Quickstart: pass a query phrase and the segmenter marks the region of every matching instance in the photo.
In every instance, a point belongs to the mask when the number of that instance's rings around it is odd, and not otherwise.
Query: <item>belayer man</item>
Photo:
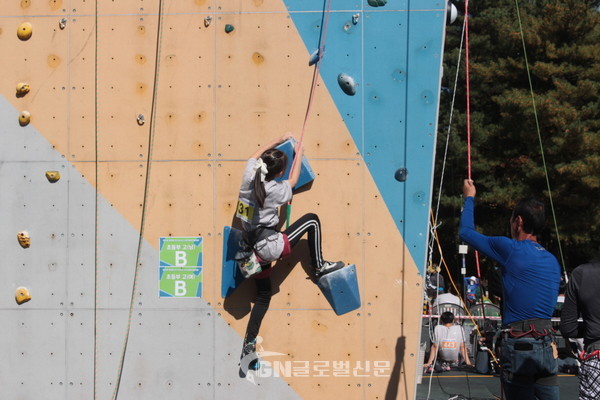
[[[511,400],[543,399],[548,400],[559,399],[557,352],[552,331],[551,319],[559,290],[561,275],[561,267],[555,257],[537,242],[537,237],[541,232],[545,224],[545,205],[540,201],[531,197],[520,200],[515,207],[510,218],[510,230],[512,239],[499,236],[486,236],[477,232],[474,225],[474,201],[476,190],[473,180],[467,179],[463,183],[464,205],[460,225],[460,238],[474,248],[501,264],[503,288],[503,328],[501,362],[502,373],[501,378],[506,399]]]

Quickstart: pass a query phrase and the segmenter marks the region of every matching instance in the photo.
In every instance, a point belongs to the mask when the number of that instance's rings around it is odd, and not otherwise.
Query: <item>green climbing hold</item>
[[[368,4],[373,7],[378,7],[386,5],[387,1],[388,0],[368,0]]]
[[[230,24],[226,24],[225,27],[225,32],[228,33],[232,32],[235,28],[234,26]]]

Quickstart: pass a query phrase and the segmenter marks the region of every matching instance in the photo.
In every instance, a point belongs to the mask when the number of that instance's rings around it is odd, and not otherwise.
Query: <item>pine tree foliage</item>
[[[523,196],[535,195],[546,201],[548,212],[548,225],[541,242],[560,259],[557,236],[551,211],[547,180],[550,186],[562,250],[568,271],[597,254],[600,249],[600,64],[600,1],[579,0],[498,0],[494,1],[471,1],[469,5],[470,93],[472,145],[472,175],[477,187],[476,223],[479,230],[488,235],[508,235],[508,220],[512,207]],[[447,261],[457,267],[458,219],[460,215],[462,180],[467,177],[465,62],[463,49],[458,85],[454,88],[464,18],[460,17],[447,31],[439,125],[435,189],[439,186],[444,159],[446,163],[442,191],[438,193],[441,203],[439,232]],[[448,142],[448,154],[444,157],[449,119],[450,101],[454,93],[456,101]],[[530,88],[525,55],[528,61],[533,94]],[[539,137],[534,112],[534,98],[539,124]],[[491,260],[483,260],[485,267],[492,266]],[[519,26],[519,14],[523,30]]]

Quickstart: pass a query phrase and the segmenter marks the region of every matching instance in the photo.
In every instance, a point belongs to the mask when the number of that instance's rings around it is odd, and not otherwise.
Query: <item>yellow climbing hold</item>
[[[22,231],[17,234],[17,238],[20,245],[24,248],[29,248],[31,243],[31,240],[29,235],[26,231]]]
[[[15,299],[18,305],[20,305],[27,302],[31,300],[31,296],[28,289],[24,287],[20,287],[16,289]]]
[[[29,84],[22,82],[21,82],[17,84],[16,88],[16,92],[18,97],[21,97],[25,95],[30,92],[30,88]]]
[[[30,23],[26,22],[20,25],[17,31],[17,35],[19,39],[24,41],[29,39],[32,35],[32,26]]]
[[[19,123],[21,126],[25,126],[29,124],[30,122],[30,117],[31,117],[29,112],[24,110],[24,111],[21,112],[19,116]]]
[[[49,182],[53,183],[57,182],[60,178],[60,172],[58,171],[47,171],[46,174],[46,176]]]

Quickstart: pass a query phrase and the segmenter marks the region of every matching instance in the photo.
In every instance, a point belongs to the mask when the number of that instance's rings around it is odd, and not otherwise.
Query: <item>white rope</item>
[[[449,139],[451,130],[453,114],[455,102],[457,85],[460,69],[461,56],[462,56],[466,19],[464,19],[462,28],[458,59],[451,104],[450,109],[450,113],[448,126],[441,174],[436,207],[434,215],[434,223],[431,224],[431,231],[429,245],[429,264],[431,265],[433,254],[433,246],[435,239],[434,231],[441,225],[437,223],[442,191],[449,144]],[[428,387],[427,400],[430,399],[432,380],[434,368],[431,369]],[[430,338],[433,339],[431,329],[432,322],[430,318]],[[433,366],[437,360],[437,353],[432,364]],[[439,272],[438,275],[438,281],[436,285],[439,289]],[[440,322],[440,318],[438,314],[437,323],[438,325]]]

